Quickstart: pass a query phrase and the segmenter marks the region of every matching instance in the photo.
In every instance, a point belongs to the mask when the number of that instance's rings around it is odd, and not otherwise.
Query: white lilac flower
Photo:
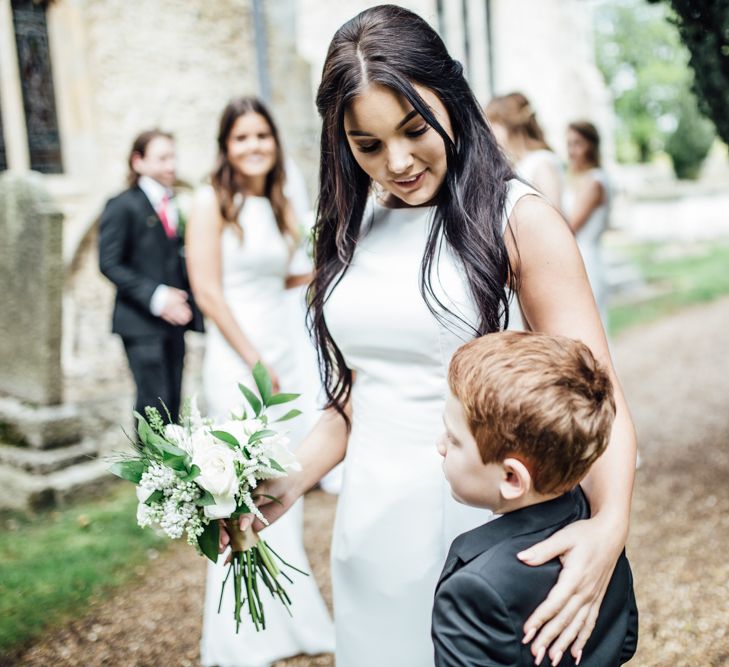
[[[149,526],[154,523],[154,510],[147,505],[140,501],[137,508],[137,523],[140,527],[144,528]]]
[[[177,478],[171,469],[156,462],[152,462],[149,467],[142,475],[139,485],[144,488],[152,490],[165,490],[175,485]]]

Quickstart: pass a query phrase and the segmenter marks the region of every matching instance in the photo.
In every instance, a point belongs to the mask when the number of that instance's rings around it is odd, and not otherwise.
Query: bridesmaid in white
[[[291,391],[303,390],[291,324],[292,308],[285,291],[310,276],[290,276],[289,268],[298,240],[298,230],[293,206],[284,194],[285,166],[277,131],[269,111],[256,98],[239,98],[230,102],[222,114],[218,139],[218,160],[210,182],[196,193],[188,225],[186,242],[188,270],[193,293],[208,322],[203,373],[204,392],[209,415],[223,419],[243,402],[237,383],[252,385],[251,369],[259,360],[268,367],[276,390]],[[221,614],[217,612],[220,588],[225,571],[222,556],[217,564],[208,564],[200,662],[206,667],[264,667],[281,658],[303,653],[313,654],[333,651],[333,627],[313,577],[297,577],[291,589],[293,619],[272,598],[266,608],[267,629],[259,634],[245,621],[236,635],[232,614],[224,612],[233,604],[224,598]],[[297,502],[292,512],[265,533],[267,541],[293,564],[310,572],[302,541],[303,502]],[[227,586],[226,596],[233,596],[232,588]]]
[[[545,141],[544,134],[528,98],[520,92],[514,92],[509,94],[493,98],[486,106],[485,113],[495,137],[511,161],[516,174],[539,191],[558,209],[561,205],[563,182],[563,168],[560,160]]]
[[[563,199],[563,209],[569,224],[575,234],[604,325],[607,326],[607,291],[605,271],[602,255],[601,238],[608,225],[610,206],[610,190],[607,176],[600,164],[600,137],[595,125],[586,121],[578,121],[569,124],[567,132],[567,145],[569,161],[568,177]]]
[[[315,274],[310,294],[314,331],[322,358],[328,407],[299,450],[302,472],[266,485],[284,504],[261,502],[269,519],[274,519],[343,458],[345,469],[332,546],[332,560],[338,667],[425,667],[433,664],[430,621],[433,589],[454,535],[484,521],[484,512],[458,505],[450,496],[435,446],[447,389],[447,367],[452,351],[461,341],[508,326],[519,325],[517,311],[522,311],[526,327],[583,340],[606,367],[612,369],[608,348],[574,237],[555,208],[514,178],[456,61],[450,58],[440,37],[423,19],[404,9],[387,4],[364,11],[337,31],[329,49],[316,102],[322,119],[320,190],[316,227]],[[592,506],[593,518],[568,527],[519,556],[526,564],[539,564],[560,556],[565,565],[559,582],[522,629],[538,662],[558,664],[566,650],[578,657],[591,632],[606,585],[627,537],[635,460],[635,433],[620,387],[613,373],[618,414],[608,450],[593,468],[585,487]]]

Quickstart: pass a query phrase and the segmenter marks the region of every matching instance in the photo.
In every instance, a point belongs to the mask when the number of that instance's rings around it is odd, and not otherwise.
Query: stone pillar
[[[44,186],[41,175],[9,171],[0,175],[0,305],[0,391],[33,404],[52,405],[60,403],[62,398],[61,341],[64,273],[62,257],[62,215],[53,204]]]

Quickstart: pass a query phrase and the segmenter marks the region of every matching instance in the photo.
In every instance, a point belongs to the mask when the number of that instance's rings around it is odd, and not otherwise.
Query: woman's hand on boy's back
[[[558,580],[543,603],[534,611],[524,625],[524,643],[532,642],[531,652],[538,659],[548,652],[550,664],[558,664],[562,656],[569,650],[575,659],[579,658],[594,628],[602,601],[617,561],[624,546],[621,530],[614,530],[596,517],[570,524],[547,539],[518,554],[519,559],[531,566],[540,565],[558,557],[562,563],[562,569]]]

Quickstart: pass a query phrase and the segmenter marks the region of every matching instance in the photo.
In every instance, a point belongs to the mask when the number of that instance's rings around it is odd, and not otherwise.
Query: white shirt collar
[[[158,208],[165,194],[169,199],[173,196],[173,191],[152,178],[145,176],[140,176],[138,180],[138,184],[149,200],[155,210]]]

